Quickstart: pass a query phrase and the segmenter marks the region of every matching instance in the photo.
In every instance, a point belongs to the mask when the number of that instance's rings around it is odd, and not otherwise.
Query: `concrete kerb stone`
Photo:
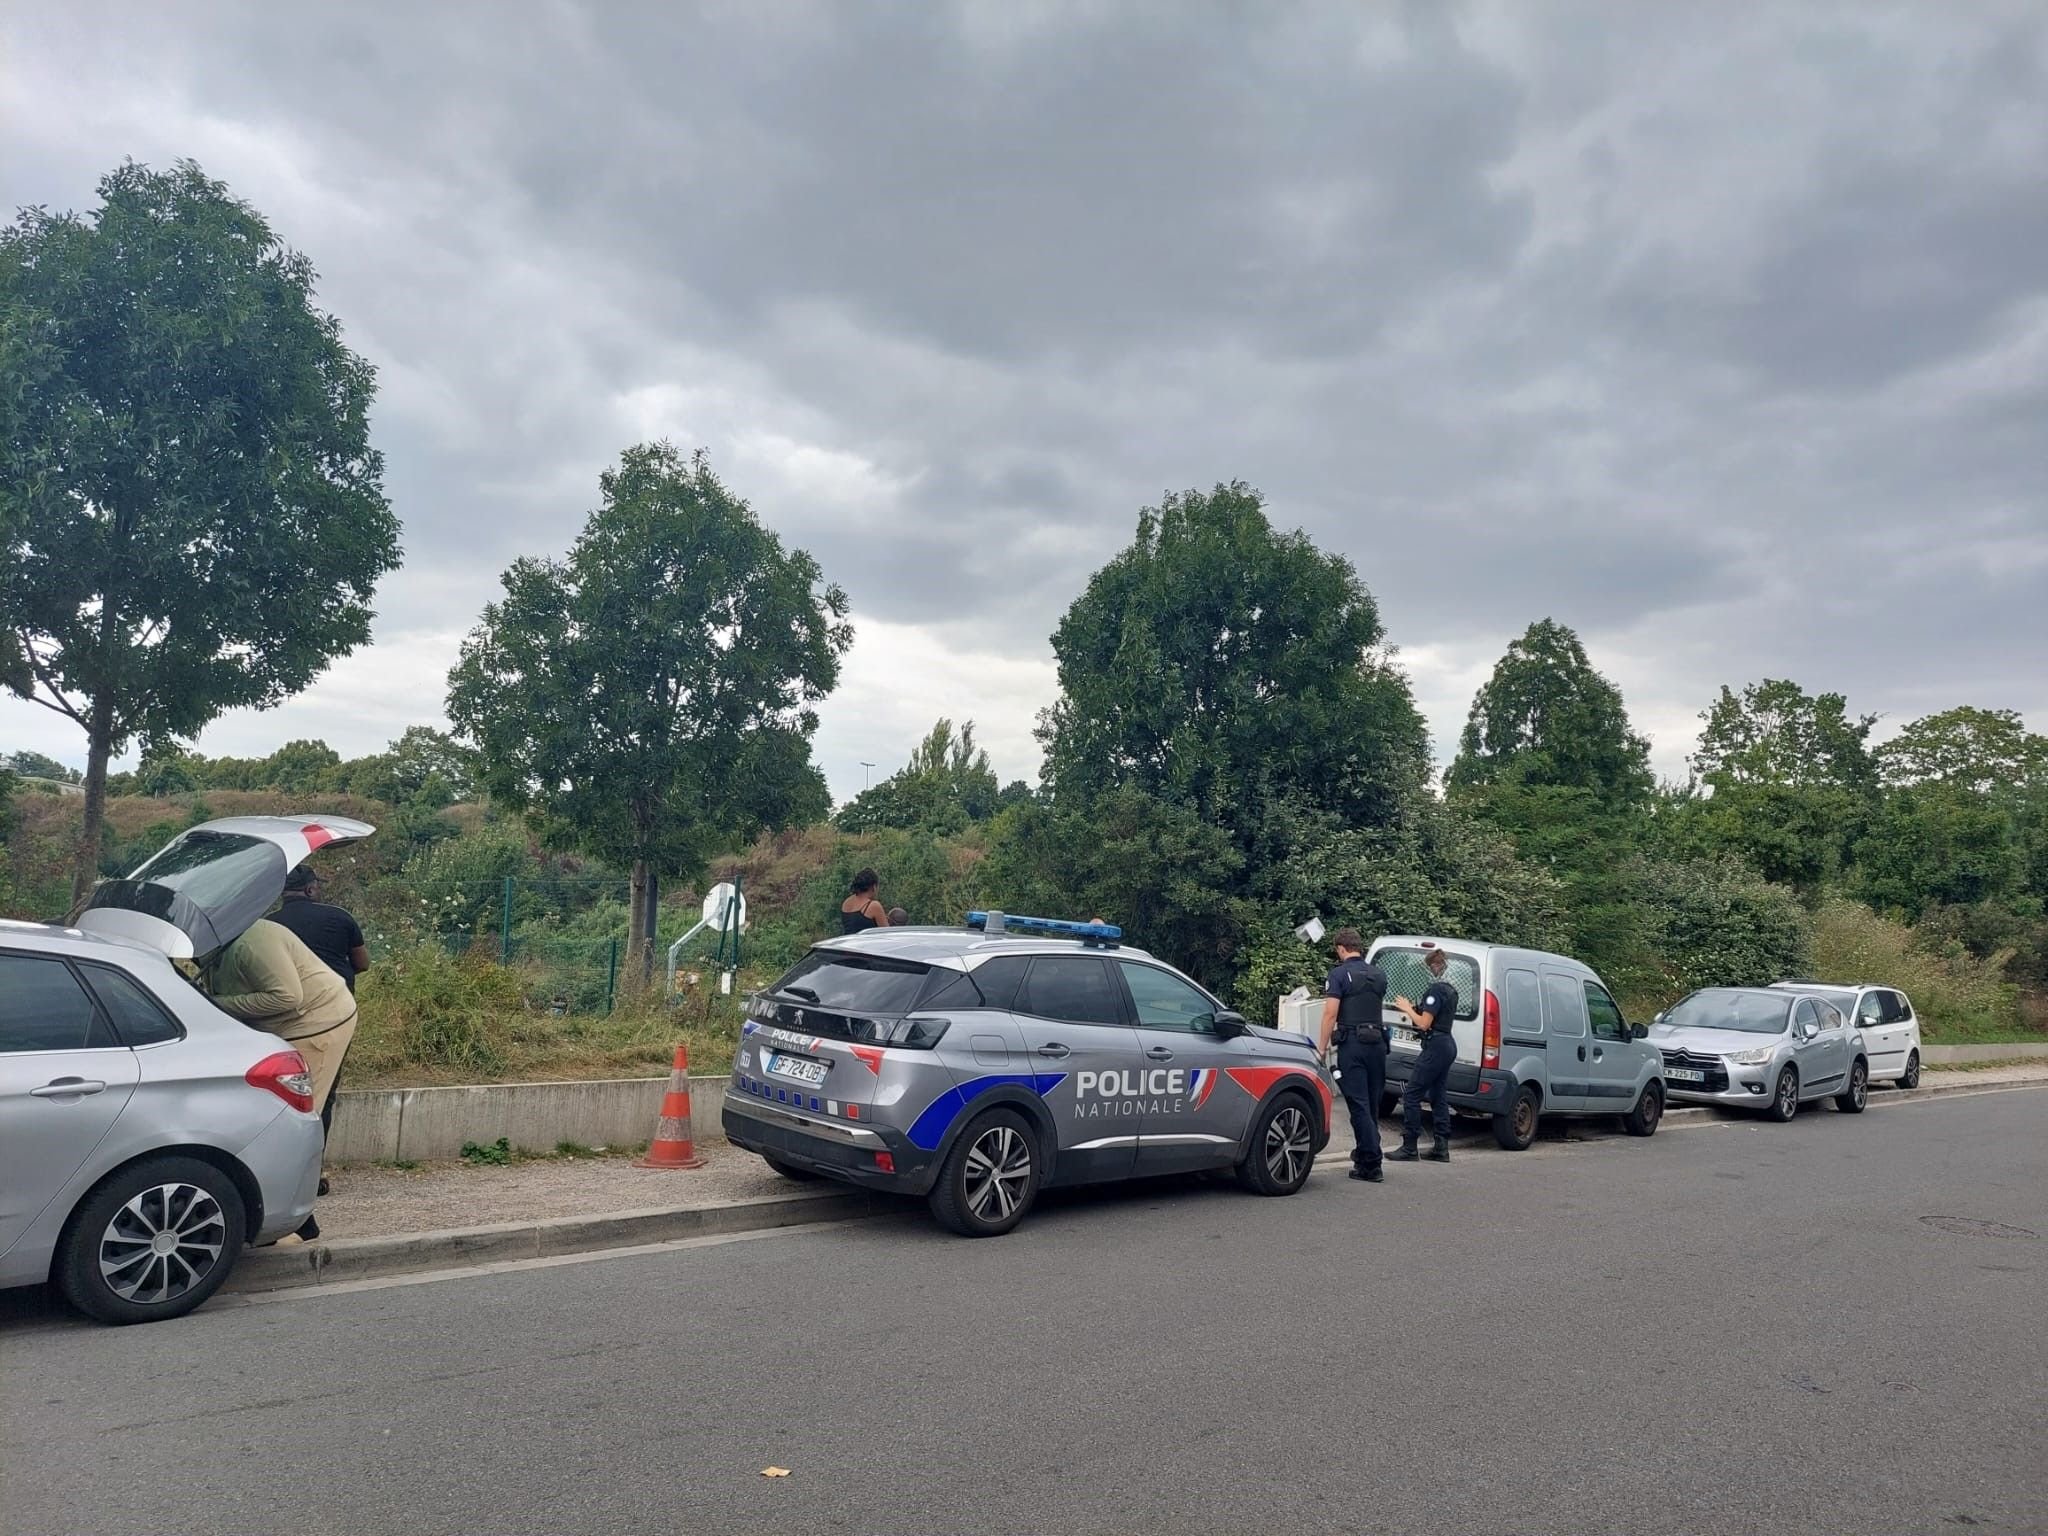
[[[568,1254],[870,1216],[902,1208],[901,1202],[858,1189],[829,1190],[768,1196],[689,1207],[667,1207],[377,1237],[333,1239],[303,1246],[264,1249],[245,1254],[225,1288],[231,1292],[260,1292],[438,1269]]]
[[[586,1146],[632,1146],[646,1141],[654,1129],[668,1081],[666,1077],[372,1090],[344,1090],[338,1094],[328,1156],[330,1163],[446,1160],[458,1157],[467,1142],[488,1146],[502,1137],[516,1150],[545,1154],[565,1142]],[[690,1078],[692,1137],[698,1141],[721,1140],[720,1117],[727,1077],[705,1075]]]

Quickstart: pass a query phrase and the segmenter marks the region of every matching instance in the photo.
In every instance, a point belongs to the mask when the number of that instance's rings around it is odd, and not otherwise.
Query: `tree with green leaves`
[[[343,344],[338,321],[314,307],[311,263],[285,247],[261,216],[187,161],[163,173],[129,162],[100,181],[100,206],[86,217],[31,207],[0,235],[0,347],[9,375],[0,412],[0,632],[8,637],[0,671],[16,692],[74,721],[86,734],[85,810],[74,870],[74,896],[84,896],[96,872],[109,759],[130,741],[190,737],[227,708],[269,706],[309,685],[331,661],[368,641],[374,585],[398,562],[397,524],[381,489],[382,461],[367,437],[374,371]]]
[[[922,829],[940,837],[956,835],[972,823],[987,820],[997,812],[1002,792],[986,751],[975,743],[973,721],[965,722],[956,733],[950,720],[942,718],[915,748],[906,767],[852,798],[835,819],[843,830],[857,832],[883,827]]]
[[[1084,803],[1112,789],[1133,789],[1193,812],[1237,838],[1273,799],[1302,796],[1350,821],[1382,822],[1420,786],[1428,772],[1426,734],[1405,680],[1391,662],[1377,604],[1347,559],[1317,549],[1304,533],[1275,531],[1257,490],[1235,482],[1166,496],[1141,512],[1134,542],[1093,576],[1052,636],[1062,696],[1040,719],[1047,785],[1055,802]]]
[[[1633,731],[1619,689],[1593,668],[1577,633],[1547,617],[1533,624],[1510,646],[1474,699],[1459,751],[1446,776],[1449,786],[1473,788],[1505,783],[1527,788],[1583,791],[1607,809],[1636,808],[1646,803],[1654,786],[1647,740]]]
[[[565,560],[520,558],[502,575],[503,597],[487,606],[449,678],[448,714],[458,736],[477,747],[479,780],[500,802],[527,813],[547,840],[632,870],[631,974],[643,974],[650,881],[697,876],[709,854],[763,830],[824,817],[830,799],[809,754],[817,703],[836,684],[840,657],[852,642],[844,595],[802,550],[789,550],[714,476],[703,453],[687,458],[666,442],[631,447],[600,479],[600,501]]]
[[[1812,894],[1842,871],[1847,853],[1877,807],[1878,767],[1867,741],[1876,716],[1850,717],[1842,694],[1809,695],[1792,680],[1765,680],[1736,694],[1726,687],[1703,718],[1703,733],[1692,763],[1696,779],[1709,793],[1687,797],[1660,820],[1673,835],[1676,851],[1697,855],[1736,854],[1749,862],[1766,877]]]
[[[2008,793],[2048,777],[2048,737],[2028,731],[2018,712],[1961,706],[1917,719],[1876,750],[1876,763],[1887,786],[1939,784],[1981,795]]]

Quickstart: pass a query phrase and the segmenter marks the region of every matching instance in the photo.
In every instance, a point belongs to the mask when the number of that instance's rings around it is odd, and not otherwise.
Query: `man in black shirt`
[[[321,881],[313,869],[301,864],[287,875],[281,908],[269,919],[292,932],[354,991],[356,976],[370,967],[363,933],[353,916],[341,907],[320,901]]]
[[[1365,960],[1358,931],[1344,927],[1332,937],[1338,964],[1327,975],[1320,1041],[1321,1053],[1326,1056],[1333,1038],[1338,1048],[1338,1082],[1347,1104],[1354,1136],[1350,1178],[1368,1182],[1384,1181],[1378,1115],[1384,1091],[1387,1041],[1383,1012],[1388,981],[1385,973]]]
[[[318,958],[341,977],[353,994],[357,974],[369,969],[369,958],[363,933],[353,916],[343,908],[320,901],[321,883],[317,874],[303,863],[287,873],[281,908],[268,919],[293,932]],[[324,1133],[330,1126],[341,1074],[337,1067],[333,1088],[328,1094],[320,1113]],[[326,1194],[329,1182],[323,1174],[319,1193]]]
[[[1431,1105],[1434,1134],[1432,1149],[1425,1156],[1432,1161],[1449,1162],[1450,1110],[1448,1100],[1448,1074],[1456,1058],[1456,1045],[1452,1030],[1459,1002],[1457,990],[1445,977],[1448,962],[1442,950],[1431,947],[1423,960],[1432,978],[1418,1007],[1404,996],[1396,998],[1395,1005],[1422,1036],[1421,1051],[1403,1094],[1403,1139],[1400,1148],[1388,1156],[1392,1161],[1415,1161],[1421,1125],[1421,1102],[1426,1095]]]

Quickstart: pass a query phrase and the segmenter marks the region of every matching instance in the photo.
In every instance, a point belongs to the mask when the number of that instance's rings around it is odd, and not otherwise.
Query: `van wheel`
[[[1845,1113],[1861,1113],[1867,1105],[1867,1062],[1860,1057],[1853,1063],[1847,1089],[1835,1098],[1835,1104],[1838,1110]]]
[[[998,1108],[973,1121],[957,1140],[928,1199],[933,1216],[951,1231],[967,1237],[991,1237],[1008,1232],[1022,1220],[1034,1201],[1040,1179],[1035,1140],[1027,1123],[1013,1111]]]
[[[1664,1093],[1660,1083],[1652,1081],[1645,1088],[1636,1105],[1622,1117],[1624,1129],[1630,1136],[1647,1137],[1654,1135],[1660,1122],[1664,1107]]]
[[[159,1156],[140,1161],[108,1178],[73,1214],[60,1241],[50,1277],[63,1298],[79,1311],[103,1323],[126,1324],[166,1320],[192,1311],[215,1293],[231,1272],[246,1241],[245,1207],[233,1180],[216,1166],[191,1157]]]
[[[794,1165],[773,1157],[764,1156],[764,1160],[770,1169],[782,1177],[795,1182],[813,1182],[823,1177],[816,1172]]]
[[[1256,1119],[1247,1157],[1236,1168],[1238,1181],[1246,1190],[1266,1196],[1294,1195],[1305,1184],[1314,1163],[1314,1131],[1308,1108],[1300,1097],[1289,1092],[1274,1099]]]
[[[1919,1053],[1916,1049],[1909,1056],[1903,1075],[1898,1081],[1898,1086],[1903,1089],[1913,1089],[1919,1086],[1921,1074],[1921,1061]]]
[[[1781,1123],[1792,1121],[1796,1115],[1799,1107],[1797,1072],[1792,1066],[1786,1066],[1778,1076],[1770,1106],[1767,1112],[1768,1118]]]
[[[1519,1089],[1510,1109],[1492,1117],[1492,1129],[1498,1145],[1503,1149],[1515,1151],[1527,1150],[1535,1138],[1540,1116],[1540,1096],[1533,1085],[1525,1085]]]

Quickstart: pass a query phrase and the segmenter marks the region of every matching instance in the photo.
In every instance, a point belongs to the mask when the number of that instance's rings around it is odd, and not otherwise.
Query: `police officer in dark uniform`
[[[1388,1156],[1392,1161],[1417,1161],[1422,1099],[1427,1095],[1432,1109],[1434,1140],[1426,1159],[1445,1163],[1450,1160],[1449,1135],[1451,1118],[1447,1095],[1449,1071],[1457,1056],[1452,1030],[1459,1002],[1458,990],[1446,979],[1447,961],[1443,951],[1431,947],[1424,962],[1432,978],[1418,1007],[1403,996],[1395,998],[1395,1005],[1422,1036],[1421,1052],[1403,1093],[1403,1139],[1400,1147]]]
[[[1339,1086],[1347,1103],[1354,1136],[1351,1178],[1367,1182],[1384,1180],[1378,1116],[1385,1085],[1387,1041],[1383,1012],[1388,980],[1384,972],[1364,959],[1361,937],[1355,929],[1343,928],[1332,937],[1338,964],[1327,975],[1320,1041],[1324,1056],[1334,1038],[1338,1051]]]

